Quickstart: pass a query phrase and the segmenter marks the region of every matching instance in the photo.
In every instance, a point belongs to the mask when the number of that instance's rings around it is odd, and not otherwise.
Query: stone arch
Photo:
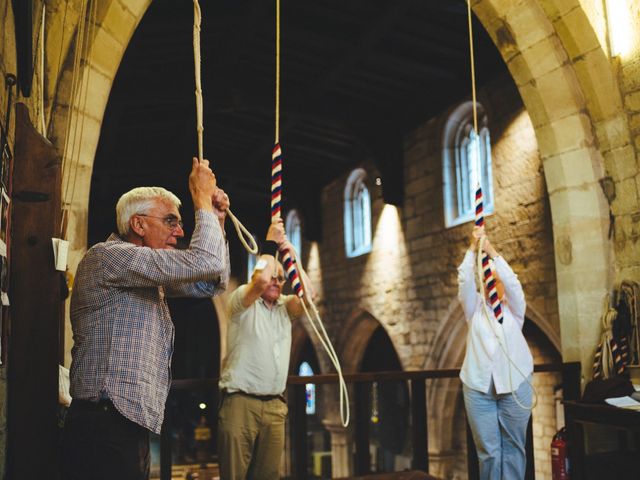
[[[459,378],[437,380],[437,388],[433,387],[427,390],[428,417],[430,454],[433,458],[434,472],[438,472],[440,462],[446,464],[448,458],[454,455],[453,448],[453,442],[456,429],[452,428],[456,408],[459,402],[461,392]],[[435,335],[430,354],[425,360],[424,369],[444,369],[461,367],[464,358],[466,343],[467,326],[463,310],[457,298],[450,303],[448,310]],[[539,314],[539,309],[527,303],[526,318],[533,322],[549,340],[559,353],[561,345],[558,332],[545,317]]]
[[[521,2],[498,0],[478,0],[473,2],[473,10],[495,43],[512,75],[533,123],[543,163],[553,222],[560,324],[562,339],[562,354],[565,361],[580,360],[586,374],[598,335],[598,326],[594,319],[601,306],[601,299],[612,281],[611,245],[608,240],[609,206],[599,183],[605,173],[602,153],[629,144],[627,120],[621,112],[621,96],[607,57],[580,2],[525,0]]]
[[[75,148],[78,153],[78,165],[74,183],[74,193],[67,224],[67,237],[70,241],[68,261],[69,269],[74,272],[87,247],[88,213],[90,189],[94,158],[98,144],[102,122],[112,85],[122,58],[130,39],[152,0],[103,0],[97,3],[96,22],[91,50],[92,54],[89,63],[85,58],[79,67],[78,77],[86,83],[87,97],[92,100],[86,103],[86,109],[80,109],[80,100],[71,98],[71,87],[73,80],[74,53],[76,46],[75,34],[80,13],[60,9],[47,16],[47,21],[52,27],[52,32],[62,26],[59,36],[51,33],[46,48],[51,53],[50,58],[58,59],[58,52],[62,43],[61,55],[63,59],[60,72],[55,72],[54,87],[50,89],[49,96],[52,102],[49,129],[49,137],[62,155],[65,143],[67,122],[82,124],[82,138],[77,138]],[[69,365],[71,361],[70,348],[71,342],[66,340],[65,365]],[[65,337],[70,340],[72,336],[70,324],[67,320],[65,327]],[[66,14],[74,20],[64,20]],[[46,68],[54,69],[58,65],[50,65]]]
[[[454,431],[452,427],[453,419],[458,398],[460,394],[460,382],[457,378],[437,380],[437,388],[428,388],[427,393],[429,437],[429,453],[433,456],[436,464],[441,457],[446,464],[446,457],[452,448]],[[440,369],[461,367],[464,356],[466,343],[467,326],[462,307],[457,299],[451,302],[447,314],[441,323],[432,343],[432,347],[423,367],[425,369]],[[434,472],[438,471],[438,466],[434,464]]]
[[[344,372],[354,372],[358,371],[364,355],[367,346],[375,330],[379,328],[384,328],[383,324],[375,318],[372,314],[365,310],[356,310],[345,323],[336,341],[338,355]],[[388,335],[391,342],[393,345],[393,337]]]
[[[78,138],[75,147],[79,153],[78,171],[75,183],[75,191],[68,221],[68,237],[70,241],[69,267],[73,272],[87,247],[87,226],[90,186],[94,159],[99,139],[101,126],[112,85],[124,53],[134,32],[152,0],[104,0],[98,2],[94,34],[90,60],[84,59],[77,75],[86,82],[87,96],[91,101],[86,103],[86,110],[78,107],[83,102],[70,98],[73,73],[73,59],[76,40],[70,41],[72,32],[65,32],[67,44],[63,45],[64,50],[62,69],[57,74],[56,92],[52,95],[55,101],[51,113],[51,137],[61,151],[65,141],[67,120],[71,115],[71,121],[83,123],[82,138]],[[61,17],[50,19],[62,25],[62,12],[56,12]],[[53,37],[53,41],[60,41],[59,37]]]

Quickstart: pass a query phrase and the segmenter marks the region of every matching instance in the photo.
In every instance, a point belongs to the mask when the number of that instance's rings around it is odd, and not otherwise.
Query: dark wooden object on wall
[[[51,238],[59,236],[61,195],[61,161],[53,145],[36,131],[29,119],[27,108],[22,104],[17,104],[14,153],[12,239],[10,288],[11,304],[11,325],[8,357],[8,414],[7,477],[13,480],[58,479],[57,449],[59,436],[57,424],[58,386],[58,351],[61,292],[60,272],[55,272]]]
[[[31,94],[33,75],[33,0],[13,0],[12,5],[13,5],[16,35],[18,78],[19,89],[24,97],[29,97]]]

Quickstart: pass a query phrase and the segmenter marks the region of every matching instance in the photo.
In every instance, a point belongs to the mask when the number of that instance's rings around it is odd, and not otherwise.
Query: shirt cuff
[[[195,213],[195,217],[196,223],[200,223],[207,226],[211,226],[219,231],[224,237],[224,233],[221,228],[220,224],[217,217],[214,212],[203,209],[198,209]]]

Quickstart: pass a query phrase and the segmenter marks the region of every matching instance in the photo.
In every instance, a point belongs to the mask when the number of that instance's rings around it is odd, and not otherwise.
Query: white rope
[[[484,289],[484,284],[482,276],[482,249],[485,237],[481,237],[479,242],[478,249],[476,256],[477,262],[477,266],[476,270],[481,298],[481,302],[483,306],[483,312],[484,316],[488,322],[492,331],[495,336],[500,347],[509,362],[509,385],[513,398],[520,408],[527,410],[533,410],[538,402],[538,394],[532,383],[513,360],[509,354],[508,345],[504,323],[500,324],[502,331],[502,338],[494,325],[498,323],[495,319],[495,317],[489,309],[485,300]],[[523,404],[517,396],[513,388],[512,375],[512,371],[511,367],[515,368],[529,385],[532,391],[532,403],[528,406]]]
[[[62,213],[60,227],[60,238],[65,239],[67,222],[75,194],[76,184],[80,162],[80,147],[84,129],[85,116],[80,112],[85,112],[87,103],[89,79],[91,72],[90,60],[93,50],[92,36],[95,26],[96,7],[93,1],[83,0],[80,18],[77,31],[69,106],[68,112],[61,170],[64,193],[62,195]],[[86,78],[80,78],[80,68],[83,57],[85,61]],[[77,101],[75,116],[73,112],[73,104]],[[78,135],[78,125],[81,129]]]
[[[82,83],[80,88],[82,93],[82,112],[87,112],[87,103],[91,72],[91,59],[93,54],[95,29],[97,21],[97,0],[92,0],[89,9],[88,17],[89,27],[87,35],[87,42],[91,42],[87,49],[88,52],[85,61],[85,65],[86,77],[81,79]],[[76,164],[71,191],[71,196],[68,202],[69,206],[73,205],[76,189],[76,183],[78,175],[80,160],[80,145],[78,145]],[[79,138],[83,139],[85,120],[86,116],[83,114],[80,124],[80,131]],[[74,146],[76,135],[74,131]]]
[[[304,279],[305,273],[297,253],[294,248],[293,252],[289,252],[295,262],[302,288],[303,295],[300,299],[303,309],[311,326],[324,348],[338,375],[339,381],[339,394],[340,416],[343,427],[347,428],[350,418],[350,412],[348,392],[339,360],[331,341],[327,333],[319,313],[312,299],[305,293],[310,291],[305,284]],[[280,21],[281,17],[280,0],[276,0],[276,55],[275,102],[275,133],[274,144],[279,144],[280,122],[280,71],[281,57],[280,53],[281,23]],[[313,315],[311,315],[305,303],[305,299],[309,304]],[[274,216],[274,218],[281,218],[279,210]]]
[[[203,161],[204,156],[203,151],[203,134],[204,130],[203,121],[203,103],[201,79],[201,54],[200,43],[201,21],[201,12],[198,0],[193,0],[194,8],[193,42],[194,56],[195,78],[196,113],[198,148],[198,157],[199,161]],[[250,253],[254,255],[258,253],[258,247],[254,238],[247,228],[240,222],[230,209],[227,209],[227,213],[233,224],[240,240],[245,249]]]
[[[310,296],[305,294],[303,298],[300,299],[302,303],[303,309],[317,337],[323,346],[338,375],[339,383],[339,404],[341,423],[346,429],[350,420],[350,409],[348,392],[346,384],[338,357],[328,335],[316,306]],[[303,274],[304,270],[296,252],[294,250],[294,256],[299,272],[299,276],[304,292],[308,292],[304,280],[306,273]],[[313,316],[309,312],[308,308],[305,304],[305,300],[309,303]]]

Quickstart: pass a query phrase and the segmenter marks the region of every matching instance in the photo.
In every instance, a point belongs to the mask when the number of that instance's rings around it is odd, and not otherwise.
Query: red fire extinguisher
[[[566,428],[564,427],[555,434],[551,443],[552,480],[569,480],[570,478],[568,450],[566,435]]]

